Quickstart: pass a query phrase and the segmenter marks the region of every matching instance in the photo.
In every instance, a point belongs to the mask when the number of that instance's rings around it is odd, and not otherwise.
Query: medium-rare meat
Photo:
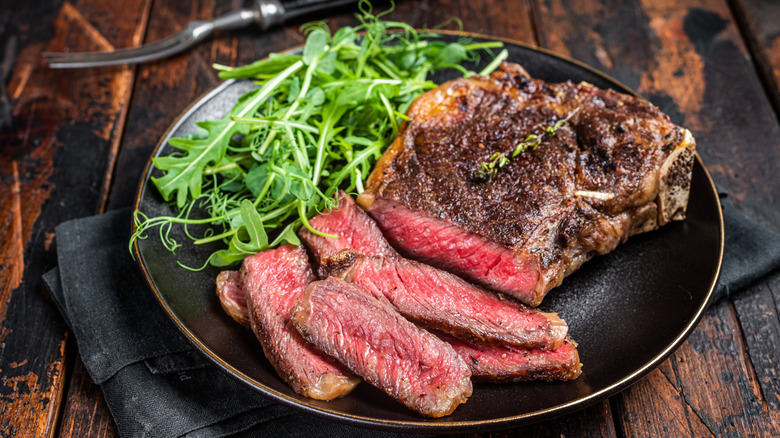
[[[465,402],[472,392],[471,374],[467,365],[449,344],[405,319],[386,303],[375,298],[358,287],[332,277],[309,285],[304,294],[297,302],[292,315],[295,326],[306,339],[326,353],[336,358],[354,372],[408,407],[426,416],[439,417],[450,414],[458,405]]]
[[[465,342],[445,333],[435,332],[438,337],[453,346],[455,350],[464,360],[471,370],[473,380],[497,382],[541,380],[551,381],[556,380],[571,380],[579,376],[581,368],[575,342],[567,337],[561,346],[555,350],[537,349],[527,349],[504,345],[493,346],[475,345]],[[234,300],[239,294],[219,294],[224,309],[246,315],[246,304],[243,298],[243,291],[239,282],[237,286],[241,296],[240,300]],[[248,319],[245,325],[249,327]],[[237,320],[236,315],[231,315]]]
[[[474,380],[493,382],[512,382],[538,380],[553,381],[566,381],[576,379],[581,373],[581,365],[575,342],[568,337],[560,347],[554,350],[538,349],[527,349],[504,345],[494,346],[477,345],[466,343],[458,339],[443,333],[436,333],[440,338],[450,344],[469,366]]]
[[[250,327],[249,317],[246,304],[246,299],[241,282],[240,273],[237,271],[223,271],[216,277],[216,288],[220,303],[226,313],[230,316],[237,322],[247,327]]]
[[[331,256],[345,249],[352,249],[360,253],[372,256],[399,257],[398,253],[389,244],[375,222],[357,205],[352,197],[340,190],[335,196],[338,204],[335,209],[321,213],[310,220],[310,225],[315,229],[323,233],[338,236],[338,238],[325,237],[309,232],[304,226],[299,229],[298,234],[314,256],[315,261],[319,262],[327,256]],[[327,274],[318,270],[318,277],[326,278]]]
[[[633,234],[650,230],[685,216],[695,144],[690,132],[671,123],[668,117],[647,101],[583,83],[549,83],[531,78],[519,65],[506,63],[490,77],[473,76],[448,82],[416,99],[408,113],[410,119],[369,177],[366,190],[357,200],[378,224],[387,240],[405,256],[451,271],[531,305],[538,305],[546,293],[593,255],[607,253]],[[492,162],[494,172],[480,172]]]
[[[313,278],[305,250],[299,246],[284,245],[276,249],[260,252],[244,259],[241,269],[241,274],[251,327],[261,344],[266,356],[277,372],[297,393],[314,399],[331,400],[347,394],[359,383],[359,379],[331,358],[318,351],[304,340],[292,325],[291,313],[295,300],[299,298]]]
[[[320,231],[339,236],[337,239],[315,235],[304,228],[300,231],[301,238],[320,260],[320,278],[330,275],[338,276],[367,290],[378,298],[384,297],[404,316],[424,326],[444,331],[467,341],[486,344],[509,344],[528,348],[539,347],[554,349],[562,344],[568,329],[566,323],[555,314],[527,308],[512,301],[499,299],[497,295],[479,288],[452,274],[421,263],[402,258],[389,246],[376,225],[348,195],[340,194],[341,198],[337,209],[320,215],[311,220],[311,225]]]
[[[563,342],[568,329],[566,323],[555,314],[541,312],[507,300],[500,300],[494,295],[469,283],[454,275],[421,263],[400,258],[368,257],[347,249],[331,257],[335,260],[332,267],[325,266],[331,274],[363,288],[378,298],[385,299],[403,316],[425,327],[443,331],[472,343],[491,345],[511,345],[528,348],[537,348],[557,349]]]

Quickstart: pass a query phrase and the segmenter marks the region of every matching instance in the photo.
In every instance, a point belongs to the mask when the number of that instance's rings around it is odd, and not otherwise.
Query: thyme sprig
[[[575,110],[553,124],[542,128],[539,132],[530,134],[521,142],[517,144],[509,156],[504,153],[497,151],[490,156],[487,161],[481,162],[479,167],[474,175],[475,180],[480,181],[486,181],[496,175],[499,169],[502,168],[514,158],[527,151],[534,151],[541,145],[542,141],[545,137],[554,137],[559,129],[567,124],[572,117],[579,112],[580,108],[576,108]]]

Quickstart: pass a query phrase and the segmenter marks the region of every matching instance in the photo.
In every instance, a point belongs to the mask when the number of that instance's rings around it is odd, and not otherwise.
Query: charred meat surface
[[[432,264],[536,306],[547,292],[594,255],[607,253],[633,234],[650,230],[685,216],[695,144],[690,132],[671,123],[668,117],[647,101],[583,83],[549,83],[531,78],[519,65],[506,63],[490,77],[473,76],[448,82],[416,99],[409,111],[410,120],[369,176],[366,190],[357,200],[377,222],[387,240],[406,257]],[[500,156],[508,157],[489,177],[480,176],[480,167]],[[512,154],[534,134],[541,141],[513,158]]]
[[[250,327],[249,317],[246,303],[246,299],[241,282],[240,272],[236,271],[223,271],[216,277],[216,290],[223,310],[237,322],[247,327]]]
[[[375,298],[358,287],[333,277],[310,284],[296,305],[292,317],[294,324],[307,340],[326,353],[336,358],[354,372],[408,407],[426,416],[439,417],[450,414],[459,405],[465,402],[472,392],[471,374],[467,365],[449,344],[405,319],[386,303]]]
[[[289,383],[295,392],[314,399],[331,400],[350,393],[360,380],[341,365],[317,350],[303,339],[293,326],[290,316],[295,300],[301,297],[305,289],[314,278],[304,248],[285,245],[275,249],[261,252],[244,259],[241,270],[241,275],[251,327],[261,344],[266,356],[280,376]]]
[[[311,219],[310,224],[314,229],[327,234],[338,236],[338,238],[325,237],[309,232],[305,227],[301,227],[298,233],[303,241],[312,253],[316,261],[324,260],[328,256],[332,256],[344,249],[353,249],[359,253],[372,256],[399,257],[395,249],[390,246],[375,221],[368,216],[355,202],[353,198],[340,190],[335,196],[339,205],[333,210],[324,212]],[[326,278],[328,274],[318,269],[319,278]]]
[[[497,295],[473,285],[455,275],[421,263],[402,258],[389,246],[376,225],[349,196],[340,194],[339,208],[313,218],[310,223],[318,230],[339,236],[338,239],[319,236],[302,229],[301,238],[319,259],[321,279],[332,274],[365,289],[378,298],[385,298],[404,316],[426,327],[438,329],[470,342],[485,344],[506,344],[530,348],[536,347],[554,349],[562,344],[568,329],[566,323],[555,314],[527,308],[512,301],[499,299]]]
[[[469,366],[474,380],[493,382],[513,382],[539,380],[552,381],[566,381],[576,379],[581,373],[581,365],[575,342],[567,337],[560,347],[554,350],[538,349],[527,349],[504,345],[500,346],[489,346],[469,344],[443,333],[436,333],[440,338],[450,344]]]

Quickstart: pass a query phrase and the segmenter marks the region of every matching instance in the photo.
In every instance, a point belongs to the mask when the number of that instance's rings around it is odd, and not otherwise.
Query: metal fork
[[[83,52],[79,53],[59,52],[43,52],[49,68],[80,68],[142,63],[167,57],[186,50],[204,39],[216,30],[225,30],[241,28],[256,22],[262,31],[291,19],[310,14],[326,9],[341,7],[355,2],[355,0],[339,0],[325,2],[321,0],[306,0],[297,2],[301,7],[292,6],[289,11],[277,0],[255,0],[253,6],[228,13],[210,21],[193,21],[187,24],[183,30],[171,36],[143,46],[119,49],[109,52]]]

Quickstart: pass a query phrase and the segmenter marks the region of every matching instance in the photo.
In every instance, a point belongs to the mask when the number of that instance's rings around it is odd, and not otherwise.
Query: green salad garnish
[[[228,247],[212,253],[207,262],[216,266],[231,265],[256,252],[286,243],[300,244],[295,232],[301,225],[321,235],[310,226],[307,219],[335,205],[333,196],[340,188],[349,193],[361,193],[364,182],[375,163],[396,136],[411,102],[424,92],[438,86],[428,78],[436,69],[456,69],[465,76],[475,74],[461,65],[466,61],[477,62],[479,51],[502,47],[500,42],[472,42],[466,39],[447,44],[428,31],[419,32],[405,23],[382,20],[384,13],[373,15],[369,3],[363,2],[358,15],[361,25],[341,28],[332,35],[323,21],[303,25],[302,32],[307,36],[302,52],[273,54],[267,58],[242,67],[215,66],[222,79],[252,79],[259,87],[243,95],[223,119],[198,122],[200,132],[189,137],[171,139],[169,143],[177,151],[171,155],[155,158],[153,164],[162,175],[151,179],[164,199],[175,204],[179,212],[177,216],[149,217],[141,211],[134,212],[136,229],[131,241],[144,238],[151,228],[159,227],[160,238],[167,249],[173,251],[182,245],[170,236],[171,227],[178,224],[195,244],[224,241]],[[489,74],[507,55],[502,50],[480,74]],[[187,227],[193,225],[211,225],[202,236],[195,236]]]

